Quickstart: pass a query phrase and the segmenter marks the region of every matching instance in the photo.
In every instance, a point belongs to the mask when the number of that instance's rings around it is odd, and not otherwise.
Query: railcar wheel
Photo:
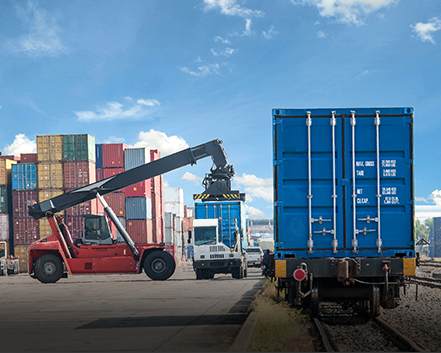
[[[149,254],[148,254],[144,261],[144,270],[147,276],[153,280],[165,280],[172,276],[175,270],[176,265],[174,259],[172,255],[165,251],[155,251]]]
[[[369,302],[370,310],[370,317],[373,318],[378,317],[380,314],[380,290],[379,286],[372,286],[371,297]]]
[[[311,315],[314,317],[318,317],[319,315],[319,307],[320,303],[319,296],[318,287],[317,283],[315,283],[312,288],[310,296],[311,296],[310,306],[311,308]]]
[[[57,256],[53,254],[45,254],[40,257],[36,262],[34,268],[34,272],[36,277],[40,282],[45,283],[54,283],[58,281],[62,277],[63,271],[63,265],[61,259]]]

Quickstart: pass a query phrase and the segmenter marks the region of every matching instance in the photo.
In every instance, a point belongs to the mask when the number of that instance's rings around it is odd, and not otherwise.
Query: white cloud
[[[252,21],[251,19],[246,19],[245,29],[242,35],[243,36],[248,36],[252,35],[251,27]]]
[[[216,52],[215,49],[212,48],[211,51],[214,56],[218,56],[221,55],[226,57],[230,57],[233,54],[239,50],[235,49],[227,47],[227,48],[219,52]]]
[[[339,22],[360,25],[364,25],[363,17],[373,12],[385,7],[398,3],[399,0],[291,0],[292,3],[296,5],[309,5],[316,6],[323,17],[336,17]]]
[[[224,44],[230,45],[231,43],[231,41],[227,39],[225,39],[219,36],[215,37],[214,39],[217,43],[217,41],[221,41]]]
[[[244,187],[244,190],[248,198],[248,194],[254,198],[261,198],[268,202],[272,202],[273,198],[273,185],[272,178],[263,179],[259,178],[254,175],[244,173],[241,178],[237,176],[233,179],[235,183]]]
[[[191,70],[187,67],[182,67],[181,70],[182,71],[196,77],[204,77],[211,74],[220,74],[219,69],[220,71],[220,65],[216,63],[217,64],[211,64],[203,66],[198,67],[198,71],[193,71]]]
[[[12,155],[19,156],[21,152],[22,153],[35,153],[36,151],[36,142],[35,140],[31,140],[23,134],[17,134],[12,144],[10,145],[6,145],[4,148],[5,155]]]
[[[205,11],[214,10],[220,10],[222,14],[234,16],[247,17],[252,17],[250,16],[258,17],[262,17],[266,14],[264,12],[257,10],[253,10],[246,8],[240,6],[240,5],[236,4],[236,0],[204,0],[205,5]]]
[[[279,32],[275,30],[274,31],[274,26],[271,26],[269,30],[267,31],[262,31],[262,33],[265,39],[272,39],[273,36],[278,34]]]
[[[67,50],[59,37],[60,28],[56,24],[54,18],[48,18],[46,11],[39,8],[37,3],[29,1],[26,8],[23,8],[17,5],[17,16],[23,23],[27,33],[14,40],[10,40],[5,43],[8,50],[14,53],[23,53],[31,57],[38,58],[46,56],[55,57],[63,53]]]
[[[422,41],[429,41],[435,44],[435,42],[432,36],[433,32],[435,32],[441,29],[441,20],[436,17],[433,17],[428,23],[424,23],[420,22],[415,25],[410,26],[414,29],[413,30]]]
[[[416,196],[415,201],[418,201],[428,203],[427,199],[422,197],[417,197]]]
[[[201,185],[202,180],[203,179],[189,172],[185,172],[185,173],[182,177],[182,179],[195,183],[197,185]]]
[[[107,102],[104,106],[97,106],[94,111],[82,111],[74,112],[77,116],[79,121],[87,122],[102,121],[108,121],[130,119],[139,119],[145,117],[151,113],[150,108],[160,105],[160,102],[154,99],[138,99],[135,104],[129,96],[124,98],[127,102],[125,105],[115,101],[111,102]]]
[[[323,39],[327,38],[327,37],[326,33],[325,33],[321,31],[317,32],[317,34],[318,38],[322,38]]]
[[[251,218],[263,218],[266,216],[265,213],[258,209],[254,207],[250,206],[249,206],[245,204],[246,211],[246,215]]]
[[[138,136],[139,141],[135,143],[133,147],[136,148],[144,147],[147,149],[159,149],[161,157],[183,150],[189,147],[189,146],[183,138],[175,135],[171,136],[167,136],[164,132],[156,131],[152,129],[146,132],[141,131]]]
[[[441,190],[435,190],[429,195],[428,199],[432,200],[437,206],[441,206]]]
[[[139,99],[138,98],[137,103],[140,104],[153,107],[154,106],[160,106],[161,103],[155,99],[146,99],[148,100],[143,99]]]

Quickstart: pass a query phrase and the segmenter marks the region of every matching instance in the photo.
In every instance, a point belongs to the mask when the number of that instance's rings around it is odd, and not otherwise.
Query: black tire
[[[232,277],[235,279],[240,279],[241,277],[241,272],[240,267],[237,267],[232,269]]]
[[[172,276],[175,270],[176,266],[175,260],[172,255],[165,251],[154,251],[146,256],[144,263],[144,270],[147,276],[153,280],[166,280]]]
[[[204,279],[203,270],[201,269],[196,269],[196,279],[199,280]]]
[[[34,272],[36,277],[40,282],[45,283],[54,283],[58,281],[62,277],[63,271],[63,264],[60,258],[53,254],[46,254],[39,257],[34,266]]]

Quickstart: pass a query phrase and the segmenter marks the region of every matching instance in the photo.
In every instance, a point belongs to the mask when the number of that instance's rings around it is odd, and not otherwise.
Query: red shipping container
[[[151,186],[150,179],[137,183],[125,188],[124,190],[126,197],[142,197],[151,198]]]
[[[37,163],[37,153],[21,153],[20,156],[20,162],[18,163]]]
[[[64,187],[68,189],[73,189],[88,185],[96,181],[96,174],[95,163],[90,162],[86,161],[67,161],[63,163],[63,175]]]
[[[126,220],[126,229],[129,235],[135,244],[145,244],[153,242],[152,238],[152,234],[149,228],[151,229],[151,220]]]
[[[102,205],[97,198],[94,199],[75,206],[66,209],[66,215],[73,216],[79,216],[87,214],[104,214],[104,209]],[[67,189],[66,192],[70,192],[71,191],[75,189]]]
[[[114,193],[107,194],[103,196],[103,197],[107,203],[112,209],[117,217],[125,217],[125,194],[121,192],[112,192]]]
[[[71,235],[73,242],[77,239],[81,239],[82,238],[83,228],[83,217],[81,216],[68,216],[68,214],[65,218],[65,223]]]
[[[38,202],[38,194],[36,190],[12,190],[13,216],[15,218],[30,217],[28,207]]]
[[[100,181],[104,179],[103,174],[103,169],[96,169],[96,181]]]
[[[102,144],[102,152],[103,168],[124,168],[124,150],[130,146],[123,144]]]
[[[20,218],[16,218],[13,220],[14,224],[14,245],[29,245],[35,241],[40,239],[39,232],[39,223],[34,218],[30,217],[24,217]]]
[[[103,168],[103,179],[106,179],[113,176],[121,173],[124,172],[124,168]]]

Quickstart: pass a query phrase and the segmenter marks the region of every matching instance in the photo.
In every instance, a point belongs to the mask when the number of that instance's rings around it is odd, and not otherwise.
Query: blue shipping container
[[[35,163],[21,163],[17,164],[12,164],[12,188],[15,190],[22,190],[37,189],[37,169]]]
[[[102,144],[95,144],[95,151],[96,165],[96,169],[102,169],[103,167],[103,163],[102,148]]]
[[[147,159],[146,158],[146,149],[144,148],[129,148],[124,150],[124,168],[126,171],[145,164]]]
[[[236,224],[239,231],[243,238],[241,247],[246,248],[247,244],[246,219],[246,211],[244,203],[241,201],[218,201],[220,202],[213,201],[211,202],[201,202],[195,204],[195,219],[212,219],[219,218],[219,241],[223,243],[228,247],[233,248],[235,244],[235,238],[234,234],[236,230]]]
[[[147,219],[152,219],[152,207],[150,198],[140,197],[131,197],[125,199],[126,205],[126,220]]]
[[[413,226],[414,218],[413,153],[413,107],[399,108],[310,109],[273,109],[273,151],[274,173],[274,227],[276,246],[276,259],[295,257],[383,257],[399,255],[414,256]]]

